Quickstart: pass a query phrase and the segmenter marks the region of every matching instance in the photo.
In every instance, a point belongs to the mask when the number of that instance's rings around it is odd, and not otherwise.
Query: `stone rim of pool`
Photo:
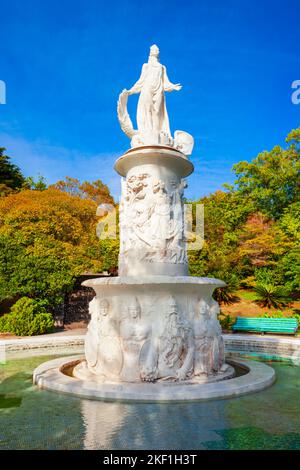
[[[158,402],[170,402],[201,401],[224,398],[231,398],[260,391],[272,385],[276,379],[275,372],[273,368],[263,363],[250,360],[234,359],[230,358],[229,362],[232,367],[246,369],[246,373],[238,377],[228,378],[218,382],[214,382],[197,384],[160,382],[161,383],[100,383],[96,381],[81,380],[72,376],[72,368],[79,364],[83,359],[77,355],[53,360],[43,363],[36,368],[33,375],[33,382],[40,388],[60,393],[68,394],[87,399],[111,401]]]

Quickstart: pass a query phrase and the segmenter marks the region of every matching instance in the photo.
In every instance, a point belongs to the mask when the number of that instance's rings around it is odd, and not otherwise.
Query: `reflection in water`
[[[85,428],[84,445],[84,449],[110,449],[112,445],[112,439],[114,434],[118,432],[119,428],[122,426],[124,419],[124,406],[120,403],[107,403],[98,401],[86,400],[82,400],[81,410],[82,412],[82,417]]]
[[[168,404],[145,404],[117,403],[82,400],[82,416],[85,427],[84,449],[185,449],[204,449],[203,442],[222,439],[215,431],[226,428],[224,401],[210,402],[209,409],[206,403]]]

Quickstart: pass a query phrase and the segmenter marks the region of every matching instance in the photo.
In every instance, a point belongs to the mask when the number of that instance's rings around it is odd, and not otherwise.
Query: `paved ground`
[[[43,338],[60,337],[67,336],[71,336],[84,335],[86,332],[87,328],[85,328],[81,327],[81,328],[64,329],[63,331],[59,331],[54,333],[43,335],[38,335],[33,337],[31,336],[17,336],[6,334],[0,334],[0,341],[15,339],[22,339]]]
[[[76,336],[85,335],[88,327],[82,327],[80,328],[70,328],[72,329],[67,328],[62,331],[57,332],[49,334],[34,336],[24,336],[20,337],[12,335],[6,334],[0,334],[0,341],[4,341],[16,339],[29,339],[38,338],[42,339],[56,337],[72,336]],[[242,338],[246,339],[257,338],[262,340],[265,339],[272,339],[274,340],[278,339],[293,340],[300,341],[300,336],[296,337],[292,335],[277,335],[279,334],[270,335],[264,334],[266,335],[243,333],[237,333],[227,332],[223,335],[237,339]]]

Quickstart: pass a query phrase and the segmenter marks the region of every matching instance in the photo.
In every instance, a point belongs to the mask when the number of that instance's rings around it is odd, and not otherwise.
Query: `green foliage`
[[[298,324],[300,327],[300,314],[296,313],[293,313],[292,318],[294,318],[298,320]]]
[[[289,143],[290,143],[297,149],[300,143],[300,127],[296,129],[294,129],[290,132],[286,138],[286,142]]]
[[[282,311],[279,311],[275,312],[266,312],[261,315],[261,317],[266,318],[286,318],[286,316]]]
[[[7,299],[12,298],[16,295],[26,295],[39,298],[48,298],[51,302],[53,308],[62,302],[65,293],[71,290],[75,281],[76,275],[81,274],[81,269],[76,264],[68,247],[64,250],[63,244],[58,243],[48,240],[36,241],[34,245],[25,246],[15,237],[10,237],[0,234],[0,301]]]
[[[283,255],[283,256],[278,262],[276,266],[276,272],[282,283],[292,292],[300,292],[300,251],[299,247],[295,246],[288,252]]]
[[[286,306],[291,300],[289,293],[285,287],[281,286],[275,286],[271,284],[257,284],[254,288],[255,293],[256,293],[258,298],[256,302],[263,307],[272,308],[278,308]]]
[[[230,330],[235,321],[235,319],[228,314],[226,314],[220,313],[219,317],[218,318],[221,325],[222,329],[226,330]]]
[[[270,285],[274,283],[274,272],[267,268],[262,268],[258,269],[255,269],[255,274],[254,272],[256,282],[257,284]]]
[[[97,206],[95,202],[65,193],[55,189],[48,189],[43,191],[33,190],[25,190],[0,199],[0,301],[13,298],[17,295],[49,299],[52,308],[61,303],[66,292],[71,290],[77,276],[87,271],[98,272],[111,267],[113,263],[117,263],[117,241],[111,240],[99,241],[96,235],[96,227],[97,221],[96,210]]]
[[[25,183],[23,184],[23,188],[26,189],[30,189],[34,190],[43,191],[47,189],[47,186],[45,178],[41,175],[38,175],[38,176],[37,180],[30,176],[25,178]]]
[[[299,198],[300,186],[300,180],[299,176],[300,168],[300,157],[299,148],[293,143],[286,149],[276,145],[270,152],[266,151],[260,153],[251,163],[244,161],[234,165],[233,169],[237,176],[236,184],[237,190],[241,197],[251,200],[256,210],[272,218],[277,219],[280,217],[287,205],[295,202]],[[288,143],[298,138],[298,132],[294,131],[288,138]]]
[[[234,303],[237,299],[235,292],[239,287],[239,283],[238,279],[236,275],[231,273],[223,273],[221,272],[216,274],[214,277],[221,279],[226,282],[226,287],[217,288],[214,292],[213,296],[215,300],[219,303],[228,304]]]
[[[287,138],[288,145],[286,149],[277,146],[271,152],[264,152],[251,162],[241,162],[234,166],[237,177],[236,185],[223,185],[228,192],[218,191],[198,201],[204,204],[205,216],[205,241],[202,251],[189,252],[190,274],[197,276],[212,276],[224,279],[223,273],[233,273],[239,280],[242,287],[253,288],[256,283],[267,283],[264,277],[269,276],[268,284],[284,285],[291,291],[300,291],[300,175],[300,128],[291,132]]]
[[[6,149],[4,147],[0,147],[0,196],[5,195],[12,191],[22,187],[25,181],[20,169],[16,165],[11,163],[10,157],[4,154]]]
[[[11,312],[5,315],[0,318],[0,331],[5,332],[9,332],[19,336],[28,336],[44,334],[53,331],[54,325],[53,317],[46,309],[47,302],[38,300],[31,299],[26,297],[22,297],[11,307]]]

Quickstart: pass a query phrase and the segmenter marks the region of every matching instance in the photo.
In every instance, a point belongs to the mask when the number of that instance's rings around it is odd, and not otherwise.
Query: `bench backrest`
[[[298,320],[294,318],[275,318],[253,317],[248,318],[242,317],[237,317],[236,322],[233,326],[234,329],[240,328],[247,329],[247,328],[252,329],[256,329],[260,331],[266,330],[287,331],[291,331],[293,332],[297,330],[298,326]]]

